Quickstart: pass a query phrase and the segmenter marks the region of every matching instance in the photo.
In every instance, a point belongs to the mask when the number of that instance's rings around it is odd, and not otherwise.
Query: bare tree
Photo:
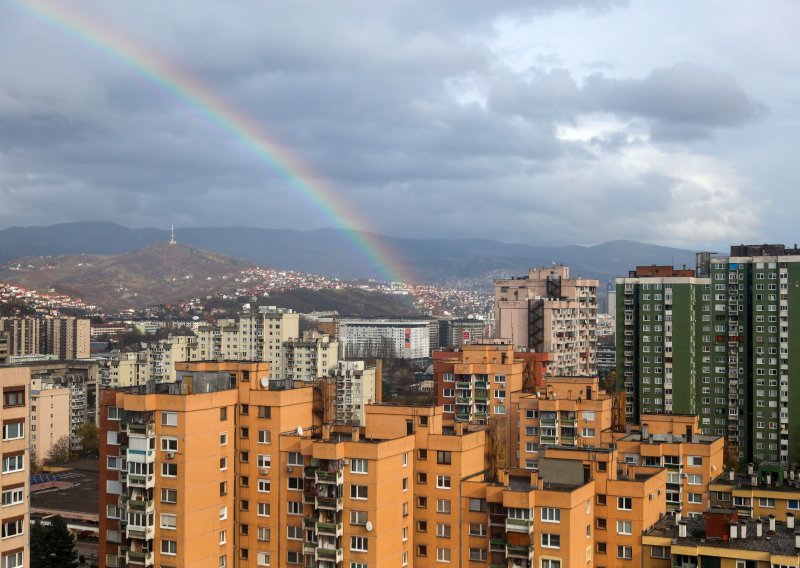
[[[43,464],[48,465],[56,463],[62,463],[68,461],[70,458],[70,449],[71,451],[70,437],[66,435],[63,436],[54,443],[47,455],[43,461]]]

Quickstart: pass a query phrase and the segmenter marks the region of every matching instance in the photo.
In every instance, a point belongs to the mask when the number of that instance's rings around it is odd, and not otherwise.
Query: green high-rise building
[[[642,412],[699,413],[705,434],[726,434],[730,451],[741,463],[755,462],[800,463],[800,355],[800,249],[774,245],[732,246],[730,257],[698,253],[698,272],[661,267],[639,267],[626,278],[617,279],[617,363],[618,387],[626,391],[626,414],[634,423]]]

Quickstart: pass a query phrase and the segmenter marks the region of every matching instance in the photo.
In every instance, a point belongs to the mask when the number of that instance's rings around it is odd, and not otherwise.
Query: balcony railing
[[[334,484],[343,484],[343,471],[340,470],[335,472],[327,472],[320,470],[316,471],[315,479],[317,483]]]
[[[531,533],[533,529],[533,521],[524,519],[507,518],[505,523],[505,527],[507,532],[514,532]]]
[[[527,545],[516,545],[506,544],[506,556],[513,558],[524,558],[533,561],[533,546]]]

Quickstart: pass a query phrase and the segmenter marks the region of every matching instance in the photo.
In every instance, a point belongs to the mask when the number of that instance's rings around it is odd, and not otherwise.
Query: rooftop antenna
[[[170,245],[175,245],[176,243],[174,225],[171,225],[170,239],[169,242]]]

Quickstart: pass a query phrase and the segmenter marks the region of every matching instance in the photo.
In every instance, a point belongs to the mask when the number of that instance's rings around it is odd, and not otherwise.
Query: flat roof
[[[63,511],[62,516],[66,517],[71,513],[76,513],[84,515],[99,515],[99,459],[85,458],[55,466],[59,471],[32,476],[30,491],[30,507],[32,512],[37,510],[58,511]]]

